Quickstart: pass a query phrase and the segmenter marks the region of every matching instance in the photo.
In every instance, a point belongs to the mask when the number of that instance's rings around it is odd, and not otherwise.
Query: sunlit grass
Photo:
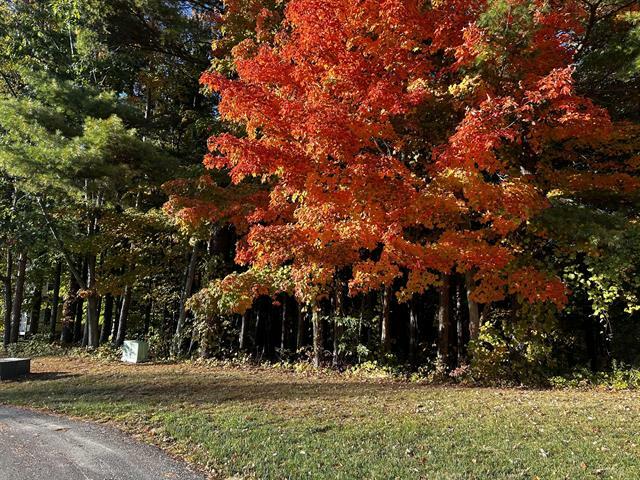
[[[0,384],[0,402],[36,407],[117,424],[171,450],[225,478],[229,476],[267,478],[357,479],[422,478],[611,478],[640,479],[640,394],[631,392],[513,390],[437,387],[386,381],[366,381],[334,375],[312,376],[267,369],[218,368],[194,365],[144,365],[130,366],[71,358],[34,359],[33,379]]]

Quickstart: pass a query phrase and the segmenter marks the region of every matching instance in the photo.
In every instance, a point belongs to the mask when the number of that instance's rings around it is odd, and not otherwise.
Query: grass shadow
[[[77,374],[65,372],[57,372],[53,371],[51,372],[35,372],[21,375],[15,378],[1,380],[0,384],[8,384],[25,382],[32,381],[44,381],[59,380],[81,376]]]

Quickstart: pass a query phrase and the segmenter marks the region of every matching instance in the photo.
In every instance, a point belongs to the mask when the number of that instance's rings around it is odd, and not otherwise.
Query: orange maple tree
[[[566,289],[554,274],[538,270],[519,239],[530,220],[548,206],[547,194],[560,180],[575,187],[589,178],[557,175],[554,159],[559,151],[569,152],[577,142],[596,142],[609,135],[611,123],[606,111],[576,93],[572,79],[572,64],[587,15],[579,1],[506,0],[492,3],[479,0],[422,1],[418,0],[290,0],[278,30],[238,44],[233,50],[234,78],[212,70],[203,74],[200,82],[221,95],[219,111],[224,120],[243,126],[243,135],[223,134],[211,137],[205,167],[227,171],[232,183],[227,187],[209,186],[225,198],[221,204],[194,200],[176,190],[168,205],[186,223],[227,219],[235,224],[241,236],[235,260],[256,269],[286,268],[297,297],[309,304],[330,288],[338,271],[349,271],[351,293],[370,290],[401,281],[398,297],[402,299],[430,288],[451,272],[474,272],[474,301],[491,302],[512,294],[530,302],[553,302],[560,307],[566,300]],[[258,13],[260,30],[273,13],[265,8]],[[251,194],[232,195],[240,189]]]

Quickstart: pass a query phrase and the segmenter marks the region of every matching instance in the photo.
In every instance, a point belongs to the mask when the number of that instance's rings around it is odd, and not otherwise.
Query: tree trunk
[[[91,349],[99,347],[99,314],[98,310],[99,306],[99,299],[95,293],[87,296],[87,346]]]
[[[51,315],[49,321],[49,338],[50,342],[54,342],[56,335],[56,326],[58,318],[59,303],[60,297],[60,292],[62,269],[62,263],[58,262],[56,266],[56,270],[54,276],[53,299],[52,297]]]
[[[333,334],[333,342],[332,365],[336,369],[340,364],[340,341],[342,337],[343,331],[343,327],[338,317],[334,317]]]
[[[43,318],[43,325],[47,325],[46,326],[50,325],[51,317],[51,307],[47,306],[44,311]]]
[[[440,365],[446,368],[450,368],[450,331],[451,319],[450,296],[450,275],[444,275],[442,278],[442,284],[439,290],[438,330],[438,347],[437,358]]]
[[[88,346],[88,336],[89,332],[88,331],[88,322],[83,322],[85,323],[81,323],[81,325],[83,333],[81,344],[82,347],[84,348]]]
[[[103,297],[98,295],[97,300],[97,304],[96,309],[97,313],[98,323],[100,323],[99,321],[102,314],[103,304]],[[101,333],[101,328],[99,324],[98,331],[99,329],[98,336],[99,337]]]
[[[280,347],[280,355],[283,356],[285,351],[287,348],[287,344],[288,312],[287,306],[288,298],[286,295],[282,295],[281,312]]]
[[[121,314],[124,297],[121,295],[115,299],[114,310],[114,318],[112,330],[111,335],[111,341],[115,344],[116,339],[118,331],[120,314]]]
[[[314,359],[313,363],[315,368],[319,368],[322,364],[324,348],[323,322],[320,313],[320,307],[315,303],[312,307],[312,315],[313,337]]]
[[[104,315],[104,319],[100,337],[100,343],[106,343],[109,339],[113,325],[113,316],[114,298],[110,293],[105,296]]]
[[[97,253],[89,253],[85,261],[85,269],[83,278],[85,282],[86,297],[87,303],[87,316],[85,328],[85,332],[82,344],[91,349],[98,348],[100,335],[99,326],[100,305],[97,290],[97,270],[96,266],[97,258]],[[94,196],[89,193],[88,182],[85,182],[85,198],[89,222],[87,228],[87,237],[90,243],[99,230],[99,211],[103,204],[103,194],[100,192]]]
[[[365,328],[367,321],[369,317],[369,310],[372,293],[373,292],[361,294],[361,298],[358,321],[357,343],[362,345],[365,341]],[[358,362],[362,361],[360,353],[358,354]],[[368,333],[369,328],[366,328]]]
[[[27,258],[25,254],[21,253],[18,259],[18,267],[15,290],[12,307],[11,320],[11,343],[18,343],[20,325],[22,313],[22,305],[24,294],[25,274],[26,270]]]
[[[272,337],[272,323],[273,310],[274,310],[271,299],[265,297],[264,304],[264,308],[263,312],[264,318],[264,330],[263,346],[260,358],[272,359],[274,347]]]
[[[409,302],[409,358],[411,363],[415,364],[417,358],[418,342],[418,325],[419,303],[418,297],[415,294]]]
[[[239,335],[239,347],[240,351],[245,351],[247,348],[247,340],[249,324],[251,310],[249,309],[242,315],[241,319],[241,323]]]
[[[210,329],[206,329],[200,333],[198,341],[199,341],[199,357],[203,359],[207,359],[212,357],[213,346],[215,345],[214,334]]]
[[[76,318],[74,326],[74,342],[81,342],[85,339],[84,332],[83,317],[84,319],[84,300],[81,296],[77,298],[76,313]],[[88,262],[86,258],[82,262],[81,278],[82,282],[79,284],[79,288],[85,290],[87,285],[88,266]]]
[[[472,270],[465,273],[466,290],[469,316],[469,332],[470,340],[473,341],[477,339],[479,335],[480,325],[480,317],[478,303],[472,300],[471,296],[475,287]]]
[[[260,303],[260,299],[255,302],[255,319],[253,341],[254,354],[258,357],[259,353],[260,332],[262,327],[263,319],[264,314],[263,314]]]
[[[463,313],[462,300],[462,294],[463,286],[461,281],[456,281],[455,288],[455,313],[456,335],[456,357],[458,366],[464,365],[466,362],[466,353],[465,334],[464,330],[465,316]]]
[[[7,244],[6,268],[3,280],[4,286],[4,337],[3,342],[5,349],[11,341],[11,323],[12,301],[13,296],[12,287],[13,261],[13,256],[10,248]]]
[[[178,355],[180,354],[183,332],[187,314],[186,307],[186,303],[191,293],[196,271],[198,256],[198,245],[197,243],[193,246],[186,274],[184,287],[181,293],[179,311],[179,315],[173,345],[173,354]]]
[[[84,317],[84,299],[80,296],[77,297],[75,313],[76,315],[74,325],[74,343],[80,343],[84,342],[86,346],[85,332]]]
[[[299,303],[297,305],[297,325],[296,346],[296,350],[299,351],[304,347],[305,339],[305,313],[302,309]]]
[[[32,300],[30,319],[29,330],[30,335],[35,335],[38,333],[42,304],[42,291],[44,287],[43,282],[38,282],[36,285]]]
[[[344,308],[342,284],[338,283],[335,294],[334,301],[333,343],[332,367],[337,368],[340,364],[340,342],[342,338],[344,328],[342,323],[344,314]]]
[[[88,289],[87,302],[87,346],[90,348],[97,348],[99,345],[99,322],[98,299],[98,295],[96,289],[97,284],[96,275],[96,254],[91,254],[87,260],[87,285]]]
[[[77,295],[79,287],[78,283],[74,275],[70,275],[69,280],[69,286],[67,295],[63,303],[63,322],[61,336],[60,340],[62,344],[67,345],[73,343],[73,334],[74,322],[76,314],[76,310],[78,307],[78,300]]]
[[[126,336],[127,324],[128,317],[131,300],[132,292],[132,287],[128,285],[125,288],[123,296],[122,305],[120,309],[119,321],[118,322],[117,334],[114,340],[114,345],[119,348],[124,342]]]
[[[381,342],[382,352],[386,354],[390,353],[391,349],[390,317],[391,288],[390,286],[385,286],[382,293],[382,314],[381,337]]]

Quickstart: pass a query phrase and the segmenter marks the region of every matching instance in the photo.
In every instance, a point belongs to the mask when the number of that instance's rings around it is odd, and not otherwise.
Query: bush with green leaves
[[[627,364],[619,363],[614,361],[610,370],[606,371],[594,372],[585,368],[576,369],[569,373],[564,375],[551,377],[549,381],[552,386],[556,388],[590,388],[597,387],[617,390],[640,389],[640,369],[634,368]]]
[[[482,326],[478,340],[470,342],[469,353],[472,360],[468,373],[475,381],[494,383],[537,384],[545,383],[545,379],[553,372],[561,367],[557,354],[562,348],[563,340],[555,308],[550,305],[533,305],[524,303],[515,310],[495,308]]]

